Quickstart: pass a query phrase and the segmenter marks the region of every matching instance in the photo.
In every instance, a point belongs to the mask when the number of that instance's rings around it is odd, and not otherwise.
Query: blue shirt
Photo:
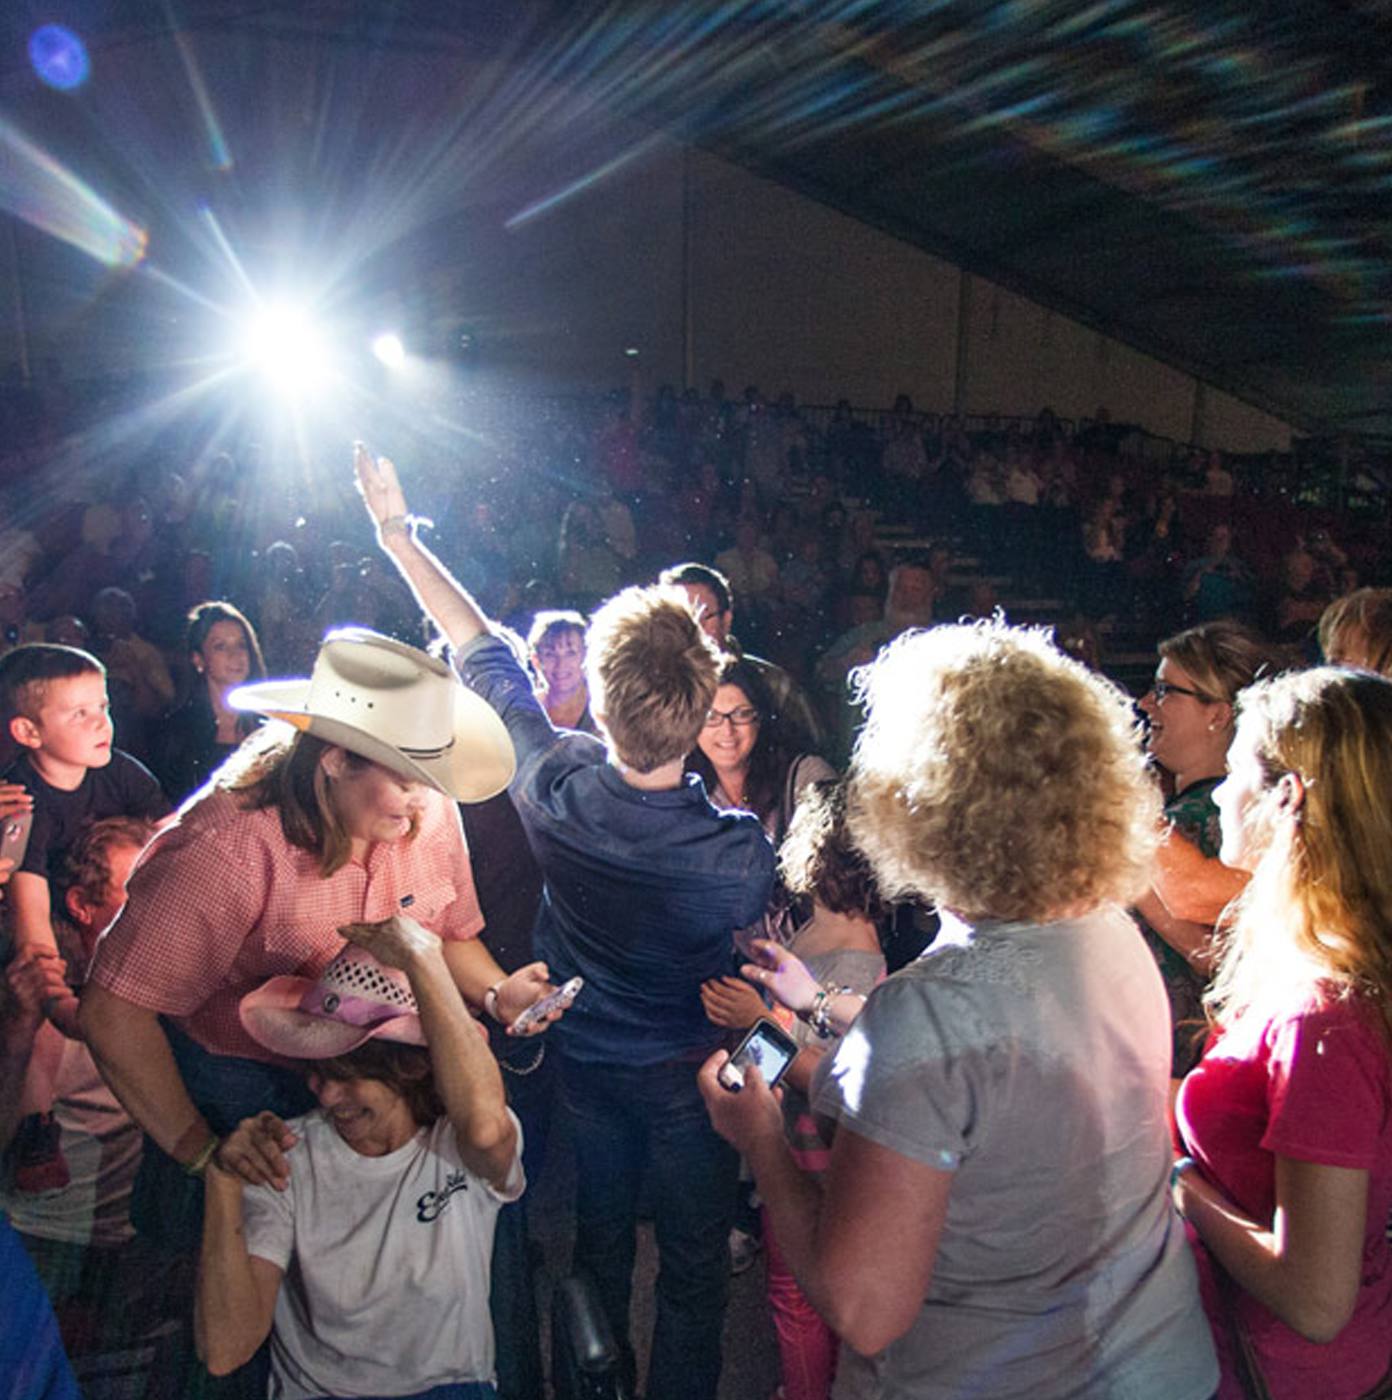
[[[580,974],[586,985],[564,1018],[549,1032],[566,1055],[579,1061],[650,1064],[711,1050],[724,1034],[706,1019],[698,994],[703,981],[729,972],[733,931],[754,922],[767,907],[775,855],[755,816],[715,810],[694,774],[670,791],[643,791],[629,785],[608,761],[605,746],[590,736],[554,728],[534,695],[530,681],[506,644],[490,635],[466,644],[453,658],[464,683],[490,703],[508,727],[518,758],[511,794],[546,881],[534,939],[535,954],[547,961],[555,984]]]

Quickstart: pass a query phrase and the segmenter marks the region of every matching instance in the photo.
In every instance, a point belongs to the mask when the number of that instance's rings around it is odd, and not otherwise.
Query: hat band
[[[416,1013],[414,1007],[401,1007],[339,992],[318,982],[305,993],[300,1005],[300,1011],[363,1029],[371,1028],[402,1016]]]
[[[455,740],[452,736],[449,741],[443,745],[432,748],[412,748],[401,745],[396,746],[402,754],[414,760],[439,758],[454,748]]]

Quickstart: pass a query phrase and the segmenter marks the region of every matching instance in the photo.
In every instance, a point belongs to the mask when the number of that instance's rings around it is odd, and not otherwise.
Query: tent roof
[[[257,39],[431,53],[453,46],[587,93],[613,115],[660,127],[1097,328],[1307,430],[1392,435],[1392,365],[1386,331],[1392,316],[1392,81],[1389,0],[1232,0],[1066,3],[1061,0],[883,0],[754,0],[750,3],[524,0],[252,3],[248,0],[70,0],[65,9],[95,49],[168,39],[171,13],[185,32],[219,30]],[[11,54],[29,27],[60,9],[19,0],[0,21],[0,36]]]

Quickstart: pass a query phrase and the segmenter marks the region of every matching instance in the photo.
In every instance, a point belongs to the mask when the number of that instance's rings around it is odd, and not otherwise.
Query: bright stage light
[[[406,359],[405,348],[400,338],[394,334],[387,333],[378,336],[372,343],[373,354],[384,365],[393,370],[398,370],[404,367]]]
[[[308,315],[301,309],[288,306],[270,306],[257,313],[247,322],[242,341],[242,353],[247,366],[260,372],[278,391],[289,396],[299,395],[321,386],[330,375],[331,364],[328,346]]]

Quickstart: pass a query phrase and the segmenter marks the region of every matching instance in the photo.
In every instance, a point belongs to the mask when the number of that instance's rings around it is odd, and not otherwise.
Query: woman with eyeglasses
[[[1212,967],[1212,932],[1220,912],[1245,884],[1245,876],[1224,866],[1218,858],[1220,832],[1213,792],[1226,773],[1226,753],[1233,738],[1236,694],[1254,680],[1268,656],[1258,635],[1234,621],[1217,621],[1197,625],[1161,641],[1154,682],[1139,704],[1149,723],[1145,749],[1172,785],[1164,812],[1168,833],[1155,883],[1134,909],[1166,985],[1173,1017],[1172,1077],[1179,1079],[1199,1060],[1205,1023],[1202,999]]]
[[[748,810],[759,817],[775,849],[781,844],[801,795],[815,782],[836,777],[835,770],[817,754],[800,752],[790,741],[760,672],[744,659],[730,659],[722,669],[716,695],[696,750],[688,757],[688,770],[700,776],[715,807]],[[747,1028],[765,1009],[757,994],[744,980],[732,976],[706,982],[703,993],[707,1014],[713,1022],[731,1028]],[[800,921],[785,886],[777,881],[764,919],[764,936],[786,944]]]
[[[732,659],[724,665],[710,713],[686,766],[702,778],[711,801],[717,808],[737,808],[757,815],[776,849],[782,842],[801,794],[814,782],[836,777],[834,770],[816,754],[800,753],[787,736],[762,675],[744,659]],[[703,982],[700,995],[707,1018],[714,1024],[731,1031],[745,1030],[769,1012],[759,993],[744,978],[728,975]],[[786,945],[812,913],[810,901],[797,902],[781,879],[776,879],[763,919],[762,935]],[[730,1239],[733,1268],[739,1273],[752,1264],[757,1248],[757,1217],[743,1209]]]
[[[1265,1400],[1371,1400],[1392,1395],[1392,1253],[1385,1229],[1392,1206],[1392,806],[1392,685],[1380,675],[1322,667],[1282,677],[1244,691],[1226,779],[1215,794],[1221,817],[1221,859],[1252,876],[1230,923],[1208,1005],[1218,1029],[1201,1063],[1183,1082],[1176,1114],[1185,1152],[1170,1174],[1176,1202],[1197,1237],[1200,1281],[1223,1372],[1218,1400],[1261,1397]]]

